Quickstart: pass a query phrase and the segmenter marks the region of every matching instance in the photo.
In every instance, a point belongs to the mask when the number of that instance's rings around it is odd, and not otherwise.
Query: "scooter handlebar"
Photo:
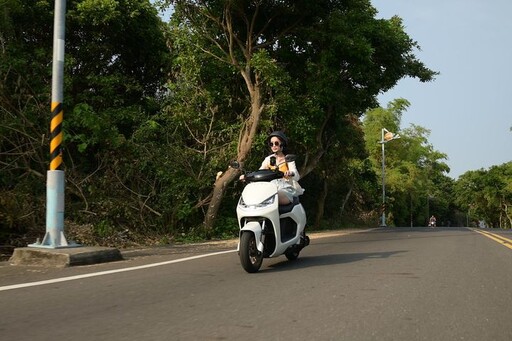
[[[284,177],[284,173],[280,171],[275,171],[267,169],[261,169],[263,170],[259,170],[246,174],[244,180],[248,182],[268,182],[272,180],[279,179]]]

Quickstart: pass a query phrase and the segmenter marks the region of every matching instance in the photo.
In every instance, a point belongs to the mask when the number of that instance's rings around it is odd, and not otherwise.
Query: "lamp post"
[[[382,152],[382,214],[380,227],[386,227],[386,218],[385,195],[385,143],[386,143],[392,140],[400,138],[400,135],[390,132],[385,128],[381,128],[381,141],[377,142],[381,144]]]

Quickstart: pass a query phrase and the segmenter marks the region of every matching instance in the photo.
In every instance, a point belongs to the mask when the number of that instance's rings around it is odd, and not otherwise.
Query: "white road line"
[[[126,268],[98,272],[86,274],[79,275],[46,280],[34,282],[26,283],[4,286],[0,287],[0,291],[4,291],[43,285],[56,283],[70,281],[87,278],[106,275],[118,273],[138,270],[160,266],[183,262],[192,260],[202,258],[224,254],[229,253],[236,252],[236,250],[230,250],[228,251],[224,251],[200,255],[184,258],[162,262]]]

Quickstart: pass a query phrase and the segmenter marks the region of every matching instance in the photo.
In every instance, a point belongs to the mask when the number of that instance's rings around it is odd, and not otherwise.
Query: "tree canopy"
[[[238,133],[225,136],[225,144],[237,137],[236,155],[232,156],[242,163],[246,160],[259,134],[264,134],[276,129],[284,130],[297,141],[295,146],[304,157],[301,173],[304,177],[313,171],[326,172],[318,167],[323,157],[328,158],[332,148],[354,150],[351,146],[362,139],[350,140],[343,137],[352,127],[350,116],[358,117],[368,109],[376,105],[376,95],[394,86],[398,80],[406,76],[418,78],[422,81],[431,81],[436,73],[428,68],[414,56],[414,50],[419,45],[408,37],[398,16],[389,20],[375,19],[376,12],[368,0],[347,1],[169,1],[175,6],[171,24],[175,30],[181,30],[191,37],[187,42],[200,54],[220,62],[218,70],[224,67],[237,73],[230,78],[236,86],[223,93],[238,101],[237,113],[240,124]],[[211,229],[227,185],[236,178],[236,171],[228,168],[214,185],[205,219],[205,229]],[[226,85],[217,83],[217,79],[204,77],[200,80],[206,89],[215,83],[224,90]],[[216,120],[222,120],[232,115],[221,111]],[[211,103],[216,110],[226,107]],[[175,107],[173,114],[183,111]],[[338,170],[330,168],[329,173]]]
[[[386,143],[385,160],[386,210],[388,214],[388,224],[398,226],[420,226],[425,225],[431,213],[435,212],[439,221],[453,221],[449,207],[452,181],[447,175],[449,168],[444,161],[448,155],[435,150],[428,140],[430,131],[419,126],[413,125],[400,131],[401,138]],[[395,133],[400,130],[401,117],[411,103],[404,99],[397,99],[388,104],[387,108],[378,108],[370,110],[366,113],[364,120],[366,147],[370,154],[371,161],[376,174],[382,174],[381,168],[382,160],[381,145],[377,143],[381,138],[381,129],[385,128]]]
[[[462,210],[467,213],[467,219],[477,226],[481,223],[486,226],[504,228],[512,228],[512,213],[511,209],[512,201],[512,161],[504,164],[493,166],[487,170],[483,169],[464,173],[458,180],[455,185],[455,192],[456,202]]]

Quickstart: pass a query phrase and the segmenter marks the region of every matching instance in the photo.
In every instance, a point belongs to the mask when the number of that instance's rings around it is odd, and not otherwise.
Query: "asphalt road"
[[[488,235],[470,229],[386,228],[347,234],[316,235],[296,262],[288,262],[285,257],[264,260],[260,273],[248,274],[242,269],[232,244],[161,248],[125,252],[126,261],[99,265],[58,269],[10,266],[5,263],[0,264],[0,340],[313,340],[512,340],[512,233],[500,231],[506,239]]]

